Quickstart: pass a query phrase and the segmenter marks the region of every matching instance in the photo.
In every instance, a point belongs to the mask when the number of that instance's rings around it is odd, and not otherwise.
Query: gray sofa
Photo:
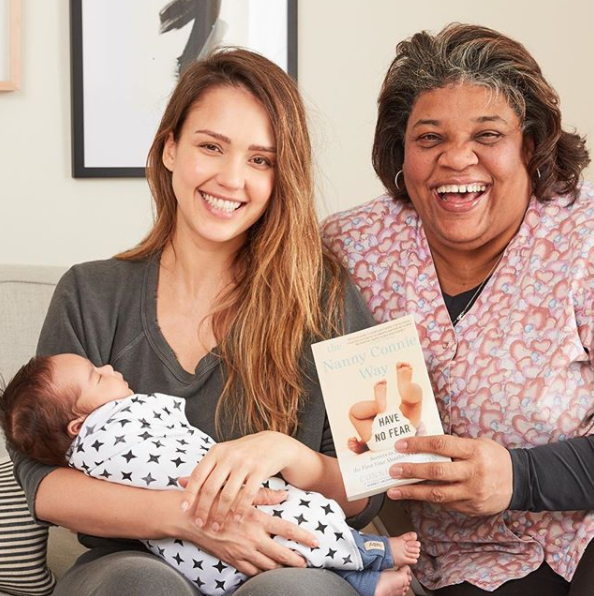
[[[65,270],[58,267],[34,266],[0,265],[0,373],[5,381],[9,380],[20,366],[34,354],[39,333],[50,300],[57,282]],[[63,528],[54,527],[49,530],[48,565],[56,577],[60,577],[72,563],[85,549],[77,541],[75,534]],[[3,437],[0,439],[0,460],[7,457]],[[0,584],[0,593],[7,588]]]
[[[35,352],[38,337],[55,285],[66,269],[57,267],[35,266],[0,265],[0,373],[5,381],[9,380],[20,366],[28,360]],[[63,528],[51,527],[49,533],[47,565],[58,579],[84,550],[77,540],[75,534]],[[388,534],[397,534],[409,528],[396,503],[389,502],[385,507],[374,528],[369,529]],[[0,437],[0,462],[7,457],[3,437]],[[11,593],[10,589],[3,593],[2,572],[0,568],[0,594]],[[415,584],[415,593],[423,594],[421,587]],[[2,505],[0,501],[0,514]]]

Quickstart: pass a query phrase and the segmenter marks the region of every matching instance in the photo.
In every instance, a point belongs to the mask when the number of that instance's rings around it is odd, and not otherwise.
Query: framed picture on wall
[[[13,91],[20,88],[20,62],[21,28],[21,0],[0,0],[0,91]]]
[[[243,46],[259,52],[275,62],[296,78],[297,72],[297,0],[71,0],[72,132],[72,175],[76,178],[103,177],[144,177],[147,154],[168,98],[185,66],[199,58],[218,45]]]

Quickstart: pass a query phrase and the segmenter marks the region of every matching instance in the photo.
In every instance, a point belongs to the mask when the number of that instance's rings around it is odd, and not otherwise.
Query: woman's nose
[[[217,182],[223,187],[233,190],[235,190],[243,188],[245,181],[245,177],[244,164],[237,160],[229,158],[222,164],[217,176]]]
[[[456,170],[463,170],[468,167],[477,164],[479,159],[471,144],[467,143],[462,143],[456,144],[452,143],[444,146],[442,151],[438,158],[439,165]]]

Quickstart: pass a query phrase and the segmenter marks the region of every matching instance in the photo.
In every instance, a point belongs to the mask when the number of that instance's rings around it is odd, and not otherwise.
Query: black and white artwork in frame
[[[297,0],[150,0],[71,0],[72,128],[72,175],[76,178],[105,177],[144,177],[146,157],[165,106],[180,74],[186,66],[220,45],[242,46],[252,49],[268,57],[296,78],[297,72]]]

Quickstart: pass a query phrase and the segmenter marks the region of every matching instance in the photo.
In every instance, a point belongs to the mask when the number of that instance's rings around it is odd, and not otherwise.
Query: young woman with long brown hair
[[[308,344],[315,339],[371,325],[366,308],[336,262],[322,247],[315,218],[310,145],[304,111],[296,86],[287,74],[265,58],[244,50],[219,51],[191,67],[180,80],[167,107],[148,158],[147,175],[156,206],[154,227],[139,245],[108,260],[74,266],[58,285],[41,335],[38,352],[44,355],[69,352],[88,357],[96,366],[110,364],[122,372],[137,391],[167,393],[184,397],[189,421],[226,444],[216,455],[215,473],[208,477],[197,509],[189,508],[188,497],[178,491],[145,491],[94,480],[74,470],[45,467],[17,457],[15,468],[38,518],[76,530],[90,549],[59,583],[55,594],[90,594],[98,584],[102,594],[196,594],[198,589],[162,562],[144,552],[135,538],[177,537],[195,543],[250,576],[282,566],[303,567],[302,559],[270,538],[278,534],[314,546],[313,538],[295,525],[255,510],[249,503],[278,497],[257,492],[258,478],[283,471],[289,481],[305,489],[315,489],[338,501],[360,526],[378,511],[368,500],[346,502]],[[317,570],[284,569],[251,579],[237,594],[308,593],[315,587],[327,595],[355,593],[340,577]],[[239,495],[238,508],[229,517],[230,497]]]

